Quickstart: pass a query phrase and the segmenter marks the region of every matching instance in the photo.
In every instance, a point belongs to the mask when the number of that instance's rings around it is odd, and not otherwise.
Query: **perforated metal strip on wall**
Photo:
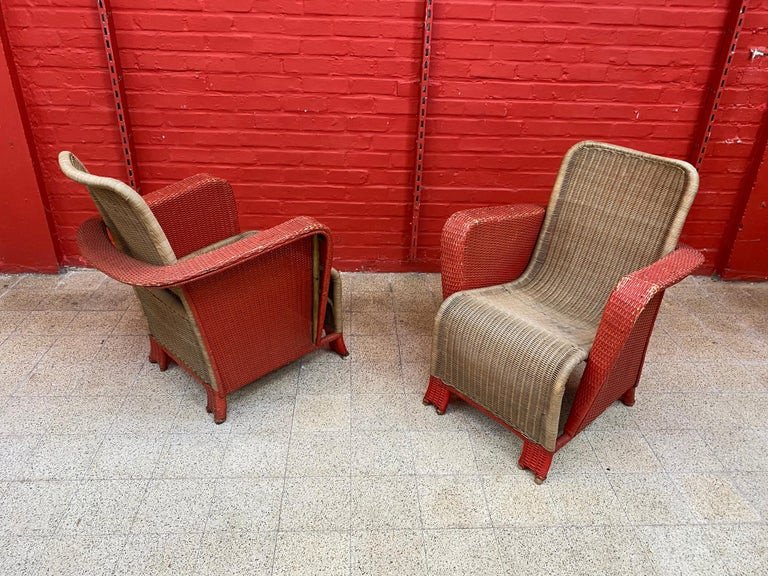
[[[100,22],[100,26],[103,37],[110,78],[110,84],[114,99],[122,150],[129,184],[135,190],[140,191],[140,186],[135,159],[136,158],[130,121],[127,107],[123,82],[122,70],[119,59],[119,54],[115,38],[114,27],[109,0],[97,0]]]
[[[423,186],[423,158],[424,160],[429,78],[429,73],[432,31],[433,8],[434,0],[425,0],[425,9],[422,60],[420,74],[418,119],[416,145],[416,155],[414,173],[414,183],[412,203],[412,224],[409,257],[411,261],[415,261],[417,256],[420,208]]]
[[[694,164],[697,169],[700,169],[705,156],[708,145],[715,122],[717,113],[722,95],[725,88],[730,67],[737,47],[739,36],[743,28],[744,17],[747,9],[748,0],[742,0],[739,7],[733,27],[727,54],[723,63],[720,77],[712,98],[708,115],[706,125],[701,135],[696,157]]]

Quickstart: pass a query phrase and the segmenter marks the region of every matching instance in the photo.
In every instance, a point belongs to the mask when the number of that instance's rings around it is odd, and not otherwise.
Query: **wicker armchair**
[[[528,205],[492,207],[462,211],[448,219],[442,235],[442,277],[444,301],[438,313],[434,333],[430,382],[423,401],[443,413],[452,395],[464,399],[522,437],[523,447],[518,466],[533,470],[537,484],[545,480],[554,454],[617,400],[632,406],[650,335],[665,290],[693,272],[704,260],[693,248],[675,246],[698,185],[698,175],[690,164],[605,144],[584,141],[572,148],[564,159],[546,212],[540,207]]]
[[[148,322],[150,334],[150,360],[165,370],[172,359],[206,388],[208,412],[212,412],[216,423],[226,420],[226,395],[324,345],[343,355],[347,354],[342,335],[341,276],[331,268],[332,244],[329,229],[309,217],[298,217],[262,232],[240,232],[234,195],[227,181],[203,174],[193,176],[143,197],[119,180],[91,175],[73,154],[60,152],[58,165],[69,178],[86,186],[102,217],[85,220],[78,232],[78,243],[83,257],[110,277],[133,286]]]

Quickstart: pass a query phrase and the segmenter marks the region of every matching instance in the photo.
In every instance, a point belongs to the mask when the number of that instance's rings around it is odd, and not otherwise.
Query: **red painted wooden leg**
[[[205,387],[207,398],[206,411],[209,413],[213,413],[214,409],[214,401],[215,391],[211,388],[206,385]]]
[[[629,406],[633,406],[635,403],[635,395],[636,387],[632,386],[634,387],[631,388],[621,396],[621,400],[624,405]]]
[[[166,352],[158,342],[154,338],[150,337],[150,346],[149,361],[158,364],[160,371],[164,371],[168,368],[169,358]]]
[[[348,350],[343,339],[343,335],[340,334],[338,338],[330,342],[329,345],[330,349],[335,352],[340,356],[345,357],[349,355],[349,351]]]
[[[439,378],[430,375],[429,383],[422,402],[426,405],[431,404],[435,406],[437,413],[441,415],[445,413],[446,409],[451,397],[451,392]]]
[[[221,424],[226,420],[227,410],[227,404],[226,397],[220,395],[215,391],[209,396],[212,400],[212,408],[215,424]]]
[[[553,459],[554,453],[547,450],[540,445],[528,440],[524,440],[522,452],[517,465],[522,469],[529,469],[533,472],[535,476],[534,480],[536,484],[541,484],[546,478]]]

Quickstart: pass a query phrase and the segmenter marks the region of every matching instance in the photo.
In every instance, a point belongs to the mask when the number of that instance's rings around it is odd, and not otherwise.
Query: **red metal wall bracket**
[[[414,169],[414,183],[412,203],[411,237],[409,255],[409,261],[415,261],[417,256],[420,208],[423,186],[423,163],[425,148],[425,140],[428,96],[433,10],[434,0],[425,0],[425,6],[422,59],[420,71],[419,105],[418,109],[416,145],[416,155]]]
[[[111,7],[109,0],[97,0],[101,28],[107,60],[111,87],[114,99],[122,150],[129,184],[136,190],[140,192],[140,183],[135,160],[136,156],[134,147],[131,127],[125,94],[122,71],[116,39]]]
[[[720,65],[715,71],[719,70],[719,77],[713,77],[709,84],[711,91],[706,107],[707,114],[701,123],[702,127],[691,151],[691,162],[697,169],[701,168],[714,125],[721,98],[725,88],[732,61],[743,26],[744,18],[749,0],[735,0],[733,9],[729,18],[730,22],[726,34],[726,44],[720,46],[722,55]]]

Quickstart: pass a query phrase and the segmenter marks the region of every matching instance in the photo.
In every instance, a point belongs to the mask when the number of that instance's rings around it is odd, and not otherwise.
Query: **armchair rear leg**
[[[533,472],[535,476],[534,480],[536,484],[542,484],[546,478],[553,459],[554,453],[547,450],[544,447],[529,440],[525,439],[523,445],[522,452],[517,465],[522,469],[529,469]]]
[[[213,390],[208,393],[208,400],[207,411],[213,413],[214,421],[217,424],[221,424],[226,420],[227,412],[227,402],[226,397]]]
[[[636,386],[634,386],[626,392],[620,398],[623,404],[632,407],[635,403],[635,396]]]
[[[423,404],[427,405],[431,404],[435,406],[436,412],[440,415],[444,414],[451,397],[451,393],[448,387],[444,384],[442,380],[434,376],[430,376],[429,383],[423,399]]]
[[[164,349],[154,338],[150,337],[150,343],[149,362],[158,364],[160,371],[164,371],[167,370],[169,363],[169,357]]]
[[[329,344],[330,349],[339,355],[345,357],[349,355],[349,352],[347,348],[343,339],[343,335],[339,333],[338,338],[331,341]]]

